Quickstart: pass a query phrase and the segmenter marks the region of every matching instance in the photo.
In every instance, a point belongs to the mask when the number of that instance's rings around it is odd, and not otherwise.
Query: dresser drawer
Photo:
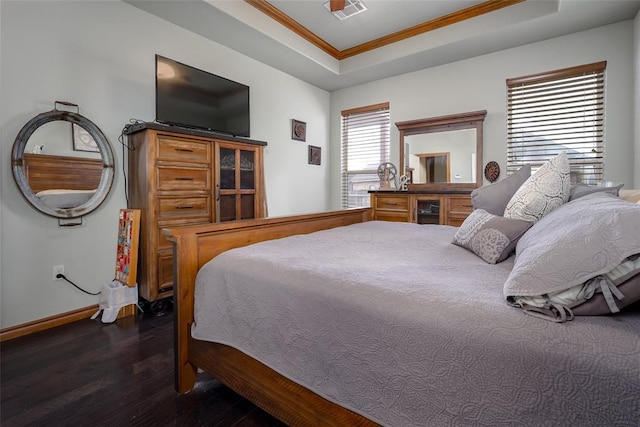
[[[384,221],[401,222],[410,222],[409,212],[395,211],[376,211],[375,214],[374,220]]]
[[[158,190],[161,191],[210,190],[211,174],[210,169],[157,166],[157,173]]]
[[[448,216],[447,225],[448,225],[456,227],[460,227],[466,218],[467,217],[454,217],[450,216],[449,218]]]
[[[163,251],[158,253],[158,259],[157,263],[158,269],[157,273],[158,275],[158,292],[162,294],[173,289],[173,260],[172,253]]]
[[[409,198],[403,195],[395,196],[394,195],[382,196],[377,195],[375,198],[375,209],[391,210],[408,211],[409,209]]]
[[[212,221],[211,214],[211,196],[207,195],[203,196],[183,197],[168,197],[164,196],[158,197],[158,221],[163,221],[175,219],[189,219],[198,218],[200,222]]]
[[[473,211],[473,207],[470,196],[449,196],[449,212],[464,213],[470,213]]]
[[[165,161],[210,164],[211,160],[211,143],[190,140],[181,138],[179,139],[164,135],[159,135],[158,140],[158,160]]]

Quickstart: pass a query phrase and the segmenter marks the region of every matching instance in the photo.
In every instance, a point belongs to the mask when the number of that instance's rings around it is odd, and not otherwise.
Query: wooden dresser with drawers
[[[470,191],[463,190],[424,191],[374,191],[370,192],[374,220],[413,222],[423,224],[439,224],[455,226],[460,226],[473,209],[471,202]]]
[[[265,217],[266,213],[264,194],[263,157],[264,142],[215,134],[209,132],[168,126],[156,123],[142,123],[130,127],[126,130],[128,151],[128,184],[129,208],[141,209],[138,285],[140,296],[150,302],[173,296],[173,257],[171,244],[161,233],[162,228]]]

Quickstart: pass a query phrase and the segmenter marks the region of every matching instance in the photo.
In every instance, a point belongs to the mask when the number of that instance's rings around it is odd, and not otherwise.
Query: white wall
[[[327,156],[329,93],[121,2],[89,2],[67,1],[43,2],[0,2],[0,41],[1,57],[0,80],[1,197],[0,222],[0,327],[4,328],[96,304],[98,299],[84,294],[62,281],[52,281],[52,265],[64,264],[66,276],[90,291],[98,291],[103,283],[112,279],[115,266],[117,212],[126,206],[122,173],[123,155],[117,136],[130,118],[149,121],[155,118],[154,81],[154,54],[159,54],[248,85],[251,89],[251,137],[269,142],[264,155],[268,207],[270,216],[326,210],[328,202],[328,167]],[[80,106],[80,112],[99,126],[111,142],[116,156],[117,175],[112,192],[100,209],[84,218],[83,226],[67,228],[59,227],[56,219],[45,216],[27,204],[17,190],[9,167],[12,143],[22,126],[35,115],[52,109],[56,100],[73,102]],[[291,141],[290,122],[292,118],[307,122],[307,142]],[[307,165],[307,144],[323,147],[322,166]]]
[[[493,159],[499,163],[502,171],[506,170],[506,79],[550,70],[607,60],[605,180],[623,182],[628,189],[634,185],[634,122],[633,118],[634,92],[630,89],[634,80],[633,20],[624,22],[453,63],[336,91],[331,94],[331,160],[331,208],[340,208],[340,110],[385,102],[390,102],[392,162],[398,164],[398,132],[394,122],[480,110],[488,110],[484,125],[483,164]],[[638,131],[636,130],[636,147],[638,144]],[[639,178],[636,172],[636,187]]]

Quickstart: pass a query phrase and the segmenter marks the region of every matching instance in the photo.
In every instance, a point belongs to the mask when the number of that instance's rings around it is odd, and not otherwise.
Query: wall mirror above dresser
[[[399,144],[400,172],[410,177],[409,190],[472,190],[482,185],[482,170],[483,122],[486,115],[486,110],[470,112],[394,123],[399,131]]]
[[[39,114],[27,122],[19,132],[14,142],[11,159],[13,176],[20,191],[28,203],[44,214],[61,219],[79,218],[97,209],[109,194],[114,178],[114,159],[111,146],[107,138],[94,122],[76,112],[61,110],[58,106],[73,107],[77,109],[77,105],[64,102],[56,102],[53,110]],[[79,222],[67,223],[60,225],[75,225]]]

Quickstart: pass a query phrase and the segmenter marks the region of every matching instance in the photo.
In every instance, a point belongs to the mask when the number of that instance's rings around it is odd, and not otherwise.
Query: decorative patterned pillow
[[[517,171],[506,178],[495,183],[485,185],[472,191],[471,195],[472,203],[474,209],[482,209],[492,214],[502,216],[505,210],[507,204],[511,198],[521,186],[531,175],[531,165],[525,165]]]
[[[533,222],[513,219],[509,219],[489,213],[482,209],[476,209],[469,215],[458,230],[454,237],[453,243],[472,251],[486,262],[491,264],[495,264],[504,261],[515,249],[517,243],[520,238],[533,224]]]
[[[537,222],[545,215],[568,201],[570,192],[570,172],[567,154],[563,151],[547,162],[518,189],[506,206],[503,217]]]

